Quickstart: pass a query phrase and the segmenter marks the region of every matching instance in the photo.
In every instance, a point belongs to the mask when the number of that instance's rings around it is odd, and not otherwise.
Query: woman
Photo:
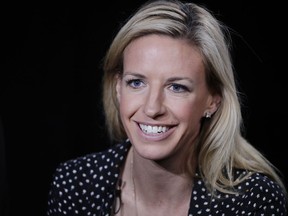
[[[286,189],[274,166],[241,135],[242,122],[240,102],[237,94],[229,50],[229,35],[227,29],[207,10],[192,3],[183,3],[179,1],[164,1],[160,0],[146,3],[124,24],[114,39],[105,57],[104,65],[103,98],[108,130],[112,140],[115,144],[105,151],[91,154],[65,162],[58,167],[53,180],[48,205],[48,215],[175,215],[287,215]]]

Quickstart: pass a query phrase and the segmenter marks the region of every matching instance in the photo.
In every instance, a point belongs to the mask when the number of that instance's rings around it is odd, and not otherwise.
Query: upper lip
[[[176,125],[177,124],[168,124],[162,123],[164,124],[160,123],[153,123],[141,122],[137,122],[136,120],[136,122],[138,125],[142,124],[140,125],[151,126],[153,127],[154,126],[159,126],[157,127],[163,126],[161,127],[166,127],[170,128]]]

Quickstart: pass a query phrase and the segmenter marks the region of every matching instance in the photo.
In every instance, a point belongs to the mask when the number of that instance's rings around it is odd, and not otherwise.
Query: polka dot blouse
[[[94,153],[62,163],[56,170],[54,175],[49,194],[47,213],[48,216],[58,216],[62,215],[77,216],[110,216],[115,196],[115,190],[119,175],[119,167],[124,160],[131,145],[129,141],[112,147],[102,152]],[[287,216],[287,207],[284,195],[279,185],[263,174],[255,173],[238,186],[238,190],[243,192],[239,195],[235,195],[219,193],[217,198],[211,198],[211,194],[207,190],[202,179],[196,180],[194,186],[191,196],[190,207],[188,216],[193,216],[197,215],[206,216],[236,216],[241,215],[250,216]],[[237,170],[236,174],[241,175],[245,171]]]

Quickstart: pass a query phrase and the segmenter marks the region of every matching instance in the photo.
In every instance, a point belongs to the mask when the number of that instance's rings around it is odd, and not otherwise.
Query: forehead
[[[147,35],[139,38],[133,41],[128,45],[124,51],[124,57],[123,61],[124,71],[128,71],[140,73],[152,71],[156,74],[167,72],[179,74],[184,73],[187,75],[187,73],[204,73],[204,66],[201,55],[197,49],[197,48],[190,44],[186,41],[181,39],[177,39],[166,36],[160,35]]]

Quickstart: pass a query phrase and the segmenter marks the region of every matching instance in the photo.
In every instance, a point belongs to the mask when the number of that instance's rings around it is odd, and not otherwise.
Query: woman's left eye
[[[179,91],[179,93],[188,91],[189,90],[186,86],[179,84],[171,84],[170,89],[175,92],[178,93]]]

